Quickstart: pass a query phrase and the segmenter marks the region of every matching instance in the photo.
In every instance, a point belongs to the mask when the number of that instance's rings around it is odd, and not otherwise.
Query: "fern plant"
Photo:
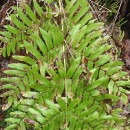
[[[43,0],[44,6],[40,6],[36,0],[33,0],[33,8],[26,4],[24,9],[19,7],[15,9],[15,13],[10,16],[12,25],[5,25],[5,31],[0,32],[2,42],[6,43],[2,54],[5,56],[13,54],[13,59],[17,61],[8,65],[9,69],[3,72],[9,76],[0,79],[4,84],[0,89],[8,90],[0,96],[2,97],[7,97],[7,104],[3,106],[3,110],[11,109],[12,110],[9,115],[5,120],[7,123],[5,130],[14,130],[12,129],[28,130],[32,129],[39,130],[110,130],[121,128],[126,118],[120,114],[122,110],[118,108],[114,107],[120,100],[125,104],[127,104],[127,98],[126,93],[129,93],[123,87],[128,86],[130,82],[127,78],[127,73],[122,71],[122,62],[114,59],[110,52],[112,46],[107,43],[109,36],[103,36],[103,23],[98,22],[92,17],[92,13],[90,12],[89,3],[85,0],[67,0],[63,1],[59,0]],[[15,51],[26,50],[26,55],[15,55]]]

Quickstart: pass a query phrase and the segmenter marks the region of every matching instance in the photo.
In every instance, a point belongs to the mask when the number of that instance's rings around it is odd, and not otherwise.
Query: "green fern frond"
[[[124,123],[125,118],[119,114],[121,110],[111,108],[120,100],[125,104],[127,103],[127,98],[125,94],[129,92],[121,87],[128,86],[130,82],[127,78],[127,73],[122,71],[122,67],[123,63],[120,61],[115,61],[113,57],[110,53],[112,46],[107,43],[109,36],[103,36],[103,23],[100,23],[93,19],[89,4],[86,0],[65,0],[64,3],[61,1],[55,1],[45,0],[45,7],[41,7],[36,0],[33,0],[33,6],[32,10],[27,4],[25,10],[18,8],[15,14],[10,15],[13,26],[6,25],[6,29],[4,32],[0,32],[1,36],[1,40],[7,44],[3,50],[3,55],[5,56],[20,50],[21,48],[26,50],[26,56],[17,55],[13,55],[13,57],[17,62],[8,65],[9,69],[3,72],[9,76],[1,79],[4,83],[0,88],[8,91],[0,97],[7,96],[8,101],[4,110],[8,110],[11,106],[13,109],[6,120],[7,122],[7,126],[4,130],[18,129],[27,130],[25,129],[48,130],[63,130],[67,129],[74,130],[110,130],[116,127],[114,123],[119,124]],[[13,92],[9,94],[8,92]]]

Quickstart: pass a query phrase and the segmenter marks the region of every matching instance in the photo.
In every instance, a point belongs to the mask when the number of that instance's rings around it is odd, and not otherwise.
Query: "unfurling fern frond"
[[[43,2],[46,2],[44,7],[40,7],[36,0],[33,0],[33,10],[27,4],[25,10],[18,8],[15,14],[11,14],[11,20],[14,26],[6,25],[7,30],[3,32],[0,32],[1,36],[1,40],[7,44],[3,50],[3,55],[14,53],[20,49],[25,49],[27,54],[23,56],[13,55],[13,58],[18,62],[9,64],[9,69],[3,72],[9,76],[0,80],[6,82],[0,89],[8,90],[4,95],[8,97],[8,103],[4,110],[9,109],[10,105],[13,109],[6,120],[7,122],[7,126],[5,130],[17,129],[28,130],[26,129],[45,130],[63,130],[67,129],[74,130],[110,130],[115,128],[115,122],[119,128],[126,119],[118,114],[122,111],[117,108],[113,109],[112,108],[120,99],[125,104],[127,103],[126,90],[121,87],[124,86],[128,86],[130,82],[126,77],[128,74],[122,71],[122,67],[123,63],[120,61],[115,61],[109,52],[112,46],[107,43],[109,36],[103,36],[103,23],[100,23],[93,19],[87,0],[67,0],[63,3],[62,1],[54,1],[53,6],[49,0]],[[10,90],[13,93],[6,94]]]

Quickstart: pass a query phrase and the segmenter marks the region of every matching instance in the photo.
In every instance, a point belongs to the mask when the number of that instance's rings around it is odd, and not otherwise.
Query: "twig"
[[[103,9],[107,10],[109,12],[113,12],[107,8],[106,8],[103,6],[97,3],[92,1],[93,0],[87,0],[90,1],[92,3],[97,5]]]
[[[0,11],[0,24],[2,24],[4,19],[6,16],[6,14],[8,10],[14,3],[14,1],[10,0],[8,0],[2,7],[2,9]]]
[[[119,12],[121,8],[123,1],[124,0],[121,0],[120,3],[117,14],[116,15],[112,24],[110,25],[109,30],[109,32],[111,28],[111,34],[112,34],[114,27],[115,24],[119,14]]]
[[[100,18],[101,18],[97,12],[95,8],[94,3],[90,0],[88,1],[91,3],[90,6],[91,9],[93,14],[94,14],[95,18],[97,18],[98,21]]]

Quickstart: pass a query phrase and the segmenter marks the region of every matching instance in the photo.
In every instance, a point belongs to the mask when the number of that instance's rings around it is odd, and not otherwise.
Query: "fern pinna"
[[[114,130],[122,128],[126,119],[120,114],[122,110],[114,106],[120,101],[126,104],[127,102],[126,90],[122,87],[128,86],[130,82],[127,78],[127,73],[122,71],[123,62],[114,59],[109,50],[113,47],[107,43],[109,36],[103,36],[103,23],[97,22],[93,17],[87,0],[67,0],[63,1],[59,0],[44,0],[39,4],[37,0],[33,0],[33,6],[25,5],[24,9],[20,7],[15,8],[14,14],[10,14],[10,19],[13,24],[11,25],[5,25],[5,31],[1,31],[0,40],[5,43],[2,54],[5,56],[13,54],[13,58],[18,62],[8,64],[9,69],[3,72],[9,76],[5,78],[1,78],[1,81],[5,83],[0,88],[7,91],[0,96],[3,97],[7,97],[7,104],[4,106],[3,111],[11,108],[11,112],[5,120],[7,122],[5,130],[15,130],[13,129],[28,130],[32,129],[39,130]],[[26,55],[15,55],[16,52],[22,50],[26,50]]]

